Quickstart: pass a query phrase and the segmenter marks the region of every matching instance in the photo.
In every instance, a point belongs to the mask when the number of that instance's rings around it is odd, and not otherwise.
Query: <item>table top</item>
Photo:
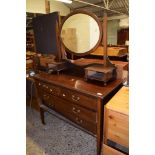
[[[62,73],[58,75],[59,74],[49,74],[44,72],[40,72],[40,73],[35,75],[34,78],[45,82],[53,84],[67,88],[81,92],[92,96],[97,97],[102,99],[108,95],[113,91],[122,85],[122,80],[118,79],[110,82],[105,86],[104,87],[104,83],[93,81],[95,82],[89,82],[85,81],[84,76],[83,78],[81,77],[70,75],[64,74]]]
[[[104,64],[104,60],[100,59],[90,59],[80,58],[82,59],[72,60],[73,65],[74,64],[80,66],[86,66],[92,64]],[[111,63],[116,65],[116,67],[119,66],[124,69],[127,69],[128,67],[128,62],[118,61],[110,61]]]
[[[127,54],[127,48],[119,47],[109,47],[108,46],[107,51],[108,56],[121,56]],[[91,54],[91,55],[102,56],[104,55],[104,48],[101,46],[100,46],[92,53]]]
[[[127,115],[129,114],[129,87],[127,87],[123,86],[111,99],[106,105],[105,105],[107,109],[113,110]]]

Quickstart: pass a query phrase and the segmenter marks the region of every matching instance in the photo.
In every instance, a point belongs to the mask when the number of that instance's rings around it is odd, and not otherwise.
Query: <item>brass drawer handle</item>
[[[80,113],[80,110],[78,108],[77,112]]]
[[[48,89],[48,86],[44,85],[43,86],[43,87]]]
[[[80,97],[77,96],[77,97],[74,95],[72,95],[72,100],[77,102],[78,101],[80,100]]]
[[[83,120],[82,120],[77,117],[76,116],[76,121],[81,124],[83,123]]]
[[[77,113],[76,110],[76,108],[74,106],[72,109],[73,113]]]
[[[44,94],[44,96],[43,94],[44,99],[49,99],[49,95]]]
[[[48,104],[52,107],[53,107],[55,106],[51,103]]]
[[[74,106],[72,109],[73,113],[76,113],[74,114],[80,113],[80,109],[76,109]]]

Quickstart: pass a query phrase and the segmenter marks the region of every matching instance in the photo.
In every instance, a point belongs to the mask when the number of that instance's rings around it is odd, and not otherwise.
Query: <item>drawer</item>
[[[125,154],[110,147],[104,144],[103,143],[102,149],[103,155],[125,155]]]
[[[106,128],[107,132],[107,139],[109,139],[124,146],[128,148],[129,142],[129,119],[128,115],[123,114],[116,112],[112,110],[107,110],[107,130]]]
[[[40,96],[43,102],[43,104],[53,109],[54,107],[54,102],[51,95],[48,93],[41,91],[40,92]]]
[[[37,86],[40,91],[41,88],[41,90],[51,94],[54,95],[58,96],[60,91],[60,89],[56,86],[52,85],[42,82],[37,82]]]
[[[60,90],[60,96],[65,99],[72,102],[83,106],[92,110],[97,111],[97,99],[90,96],[87,96],[79,92],[73,91],[68,89],[62,88]]]
[[[96,113],[88,110],[79,106],[75,105],[61,99],[54,96],[52,98],[55,103],[55,110],[63,115],[67,118],[84,128],[89,131],[95,134],[96,134],[96,126],[97,128],[96,121]]]

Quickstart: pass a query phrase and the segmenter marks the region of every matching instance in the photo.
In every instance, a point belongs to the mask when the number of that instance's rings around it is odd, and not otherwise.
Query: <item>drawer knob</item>
[[[51,92],[54,90],[50,89],[50,93]]]
[[[39,86],[41,86],[41,83],[39,83]]]
[[[66,95],[65,96],[64,92],[62,96],[65,97]]]
[[[113,119],[113,116],[109,115],[109,118],[112,119]]]
[[[80,100],[80,97],[73,95],[72,96],[72,100],[77,102],[78,101]]]

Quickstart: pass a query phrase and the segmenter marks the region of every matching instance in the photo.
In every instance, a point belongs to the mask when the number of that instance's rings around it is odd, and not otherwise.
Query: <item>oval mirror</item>
[[[100,22],[96,16],[94,14],[86,12],[86,11],[77,10],[69,14],[64,20],[61,27],[61,40],[68,52],[70,52],[75,55],[86,55],[91,52],[92,52],[97,48],[101,41],[102,35],[102,27]]]

